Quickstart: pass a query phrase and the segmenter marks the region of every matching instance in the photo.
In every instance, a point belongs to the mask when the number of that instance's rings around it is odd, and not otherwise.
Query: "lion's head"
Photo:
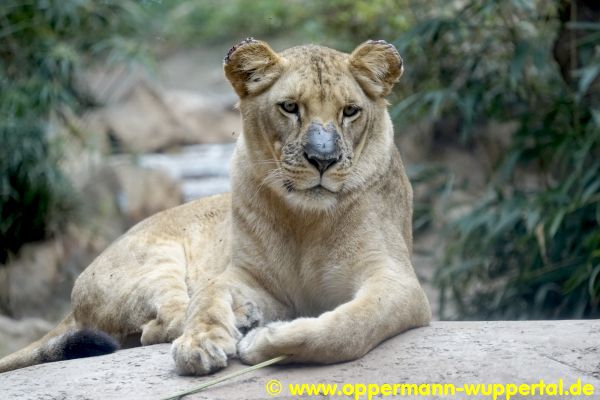
[[[255,172],[259,180],[287,200],[289,204],[309,209],[328,209],[342,197],[363,187],[385,164],[391,154],[392,138],[392,127],[387,111],[387,103],[384,99],[403,72],[402,60],[395,47],[383,41],[369,41],[361,45],[350,54],[314,45],[295,47],[277,54],[264,42],[247,39],[231,49],[224,61],[225,74],[239,96],[244,128],[243,140],[248,154],[245,167]]]

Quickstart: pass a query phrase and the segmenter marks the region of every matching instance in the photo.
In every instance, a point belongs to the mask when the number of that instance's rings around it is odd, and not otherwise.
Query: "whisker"
[[[255,197],[263,187],[263,186],[274,183],[283,178],[284,176],[283,172],[280,168],[276,168],[269,171],[262,180],[260,184],[258,185],[256,190],[255,193]]]

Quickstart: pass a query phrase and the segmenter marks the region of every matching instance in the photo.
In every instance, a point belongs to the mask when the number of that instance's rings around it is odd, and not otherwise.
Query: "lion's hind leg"
[[[181,335],[183,331],[183,327],[188,301],[178,298],[170,299],[159,307],[155,318],[150,320],[142,326],[142,332],[140,341],[143,346],[161,343],[169,343]]]
[[[147,277],[148,283],[148,287],[151,288],[150,301],[152,310],[150,319],[142,325],[141,343],[143,346],[161,343],[170,343],[182,334],[186,312],[189,302],[189,298],[185,278],[185,266],[179,264],[175,261],[163,260],[160,266]]]
[[[171,342],[181,334],[186,311],[189,300],[186,283],[186,257],[181,245],[172,241],[150,242],[146,239],[133,236],[123,239],[117,247],[103,254],[81,274],[75,284],[72,295],[73,311],[79,326],[92,329],[99,329],[118,339],[122,346],[129,347]],[[128,251],[123,251],[124,246]]]

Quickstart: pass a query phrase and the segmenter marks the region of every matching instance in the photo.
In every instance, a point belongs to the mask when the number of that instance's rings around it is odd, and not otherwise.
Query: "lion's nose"
[[[318,171],[322,174],[340,159],[339,143],[339,135],[332,123],[325,127],[319,123],[311,123],[307,133],[307,141],[304,147],[304,155],[308,162],[317,168]]]
[[[336,163],[339,159],[339,157],[322,159],[315,155],[312,155],[312,156],[305,152],[305,156],[309,163],[316,167],[318,171],[322,174],[331,166]]]

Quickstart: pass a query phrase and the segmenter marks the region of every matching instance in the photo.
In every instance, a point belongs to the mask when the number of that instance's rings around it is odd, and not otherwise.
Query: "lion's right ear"
[[[224,71],[227,78],[240,98],[253,94],[258,94],[270,86],[280,76],[283,65],[282,59],[264,42],[255,40],[252,38],[248,38],[231,48],[224,60]]]

